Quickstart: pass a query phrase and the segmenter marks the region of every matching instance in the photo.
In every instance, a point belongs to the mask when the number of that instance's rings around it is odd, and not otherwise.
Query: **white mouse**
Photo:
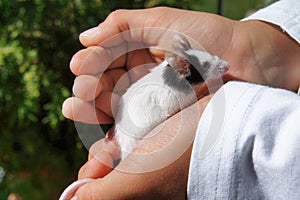
[[[182,35],[175,35],[172,42],[173,52],[167,52],[165,56],[165,60],[160,64],[152,69],[151,72],[146,75],[130,86],[126,92],[121,98],[118,110],[115,116],[115,127],[113,136],[119,145],[121,152],[121,159],[124,159],[134,148],[138,141],[144,137],[148,133],[156,126],[180,110],[192,104],[197,100],[195,92],[193,88],[206,80],[220,78],[229,69],[229,64],[223,60],[206,52],[192,49],[186,38]]]

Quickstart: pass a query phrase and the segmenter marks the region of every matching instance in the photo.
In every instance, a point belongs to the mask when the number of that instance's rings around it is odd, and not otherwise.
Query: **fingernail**
[[[87,30],[80,34],[81,37],[89,37],[95,34],[98,29],[98,27],[94,27],[92,28],[91,28]]]
[[[77,200],[77,197],[75,196],[70,199],[72,200]]]

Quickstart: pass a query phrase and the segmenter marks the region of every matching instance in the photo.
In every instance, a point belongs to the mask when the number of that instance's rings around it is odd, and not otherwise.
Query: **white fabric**
[[[222,87],[215,95],[210,102],[204,112],[199,123],[192,153],[188,185],[188,199],[285,199],[300,199],[300,96],[294,93],[285,90],[275,89],[253,84],[237,82],[229,82]],[[216,129],[215,124],[223,125]]]
[[[281,0],[271,5],[256,12],[243,20],[251,20],[255,19],[264,21],[277,25],[281,27],[283,31],[285,31],[293,38],[299,43],[300,43],[300,0]]]
[[[300,96],[288,91],[253,84],[236,82],[229,82],[218,91],[207,106],[201,118],[199,123],[191,157],[188,184],[188,199],[252,199],[278,199],[291,200],[300,199]],[[300,0],[281,0],[242,20],[250,20],[257,19],[278,25],[300,44]]]

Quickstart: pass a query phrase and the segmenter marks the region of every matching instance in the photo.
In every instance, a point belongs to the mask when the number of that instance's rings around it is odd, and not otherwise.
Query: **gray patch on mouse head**
[[[175,85],[180,89],[184,88],[186,87],[178,87],[180,86],[174,82],[177,81],[180,83],[184,82],[183,79],[189,82],[189,84],[194,85],[201,83],[208,79],[216,79],[221,77],[229,68],[229,64],[225,61],[204,51],[192,49],[190,44],[187,40],[183,35],[175,35],[173,39],[172,45],[174,50],[173,52],[166,52],[165,58],[171,69],[176,73],[168,74],[164,75],[166,83],[171,87]],[[172,71],[168,70],[164,72],[169,73]]]
[[[173,43],[172,45],[174,49],[174,53],[168,53],[173,56],[169,56],[166,53],[166,59],[170,66],[181,73],[191,84],[197,84],[204,81],[208,79],[212,79],[221,78],[226,72],[229,68],[230,64],[216,56],[212,55],[205,51],[201,50],[192,49],[191,45],[183,35],[175,35],[173,39]],[[168,57],[178,57],[172,60],[176,60],[175,64],[169,61]]]
[[[171,67],[170,66],[166,66],[162,75],[164,80],[165,84],[172,88],[184,93],[187,94],[193,91],[193,90],[190,83],[184,78],[180,77],[181,74],[175,70]]]

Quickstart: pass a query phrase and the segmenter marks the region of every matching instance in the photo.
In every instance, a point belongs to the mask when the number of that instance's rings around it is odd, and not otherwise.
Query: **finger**
[[[113,119],[100,110],[96,109],[93,103],[85,101],[81,99],[74,97],[70,97],[64,101],[62,108],[62,112],[65,117],[70,119],[76,121],[93,124],[109,124],[113,123]]]
[[[77,97],[85,101],[90,101],[94,100],[97,96],[99,96],[100,92],[105,91],[113,91],[116,79],[119,78],[119,77],[123,70],[112,70],[115,72],[107,73],[103,73],[99,75],[99,78],[91,75],[82,75],[78,76],[75,78],[72,90],[73,90],[73,94]],[[129,85],[129,83],[126,84],[125,81],[129,82],[128,81],[128,79],[126,79],[122,82],[124,87],[124,85]]]
[[[149,9],[145,12],[140,10],[130,10],[132,11],[124,10],[118,10],[111,13],[106,19],[106,20],[97,27],[92,28],[82,33],[79,38],[81,42],[84,46],[95,46],[99,45],[104,46],[114,46],[119,44],[125,41],[132,41],[139,42],[143,41],[149,44],[156,45],[159,37],[160,38],[161,34],[156,31],[160,28],[152,29],[147,29],[145,33],[145,26],[152,27],[153,25],[149,23],[145,25],[145,19],[149,18],[153,19],[150,21],[154,23],[158,21],[161,14],[161,9]]]
[[[94,157],[90,159],[83,165],[79,171],[78,175],[78,179],[89,178],[101,178],[108,174],[113,168],[113,159],[111,155],[107,152],[105,151],[100,151]]]
[[[100,93],[103,89],[103,86],[101,81],[96,77],[89,75],[80,75],[75,78],[73,86],[73,92],[75,96],[85,101],[90,101],[95,99]]]
[[[126,69],[120,68],[116,68],[106,71],[104,74],[101,78],[103,86],[105,89],[103,90],[109,91],[113,91],[116,93],[118,93],[123,92],[127,90],[131,84],[127,71],[124,70]],[[114,86],[114,87],[110,89],[110,86]]]
[[[98,153],[103,151],[109,153],[113,160],[116,160],[120,158],[120,155],[119,148],[116,142],[113,138],[111,139],[104,138],[106,139],[102,139],[94,143],[89,150],[89,160],[95,157],[97,157]],[[113,131],[113,128],[111,128],[108,132],[107,134],[111,134],[109,132]]]
[[[129,29],[125,28],[125,25],[126,27],[128,20],[127,20],[128,15],[127,14],[123,14],[122,15],[120,11],[113,11],[106,19],[106,20],[97,27],[94,27],[80,34],[79,39],[81,43],[85,46],[96,46],[101,44],[103,47],[103,43],[105,40],[107,44],[109,39],[110,46],[114,46],[124,42],[124,38],[120,33]],[[119,28],[124,27],[121,29]],[[123,18],[126,17],[126,19]]]
[[[92,75],[97,74],[104,71],[108,68],[110,68],[121,67],[125,65],[126,58],[125,53],[126,55],[126,48],[125,43],[121,45],[117,46],[110,49],[107,48],[105,49],[101,47],[95,46],[97,47],[89,47],[89,48],[78,51],[72,58],[70,62],[70,68],[73,74],[77,75],[88,74]]]
[[[159,59],[158,61],[160,62],[164,59],[166,51],[158,47],[150,47],[149,52],[150,50],[150,53],[154,55],[155,59]]]
[[[81,186],[76,192],[73,198],[72,199],[80,200],[91,199],[104,199],[103,196],[105,196],[105,187],[103,187],[101,186],[103,185],[105,186],[105,183],[103,184],[103,179],[95,179]]]
[[[118,94],[107,91],[102,91],[99,96],[95,99],[95,105],[97,109],[99,109],[104,112],[109,116],[114,118],[114,116],[118,108],[120,97]]]
[[[148,64],[144,64],[138,67],[133,68],[129,71],[127,72],[131,83],[134,83],[150,72],[150,70],[157,66],[157,63],[150,63]]]
[[[78,180],[69,185],[63,192],[60,196],[59,199],[60,200],[68,200],[73,199],[74,196],[77,190],[83,185],[94,180],[94,179],[89,178],[85,178],[85,179]]]
[[[78,175],[78,179],[87,178],[98,178],[102,177],[106,175],[112,170],[113,166],[114,160],[118,160],[120,157],[120,151],[116,142],[114,139],[109,139],[105,138],[98,141],[92,145],[89,151],[89,158],[87,162],[81,168]],[[113,132],[113,129],[109,130]]]
[[[143,76],[149,73],[149,69],[154,68],[152,67],[157,66],[157,64],[149,54],[150,54],[148,51],[144,50],[138,50],[129,53],[128,52],[126,65],[129,71],[128,70],[128,75],[130,78],[131,82],[135,82]]]
[[[130,174],[126,174],[115,171],[113,171],[103,178],[94,180],[84,185],[78,189],[75,195],[77,200],[92,199],[136,199],[141,195],[137,194],[142,191],[142,187],[146,184],[144,184],[148,180],[141,180],[140,176],[136,179],[136,175]]]

